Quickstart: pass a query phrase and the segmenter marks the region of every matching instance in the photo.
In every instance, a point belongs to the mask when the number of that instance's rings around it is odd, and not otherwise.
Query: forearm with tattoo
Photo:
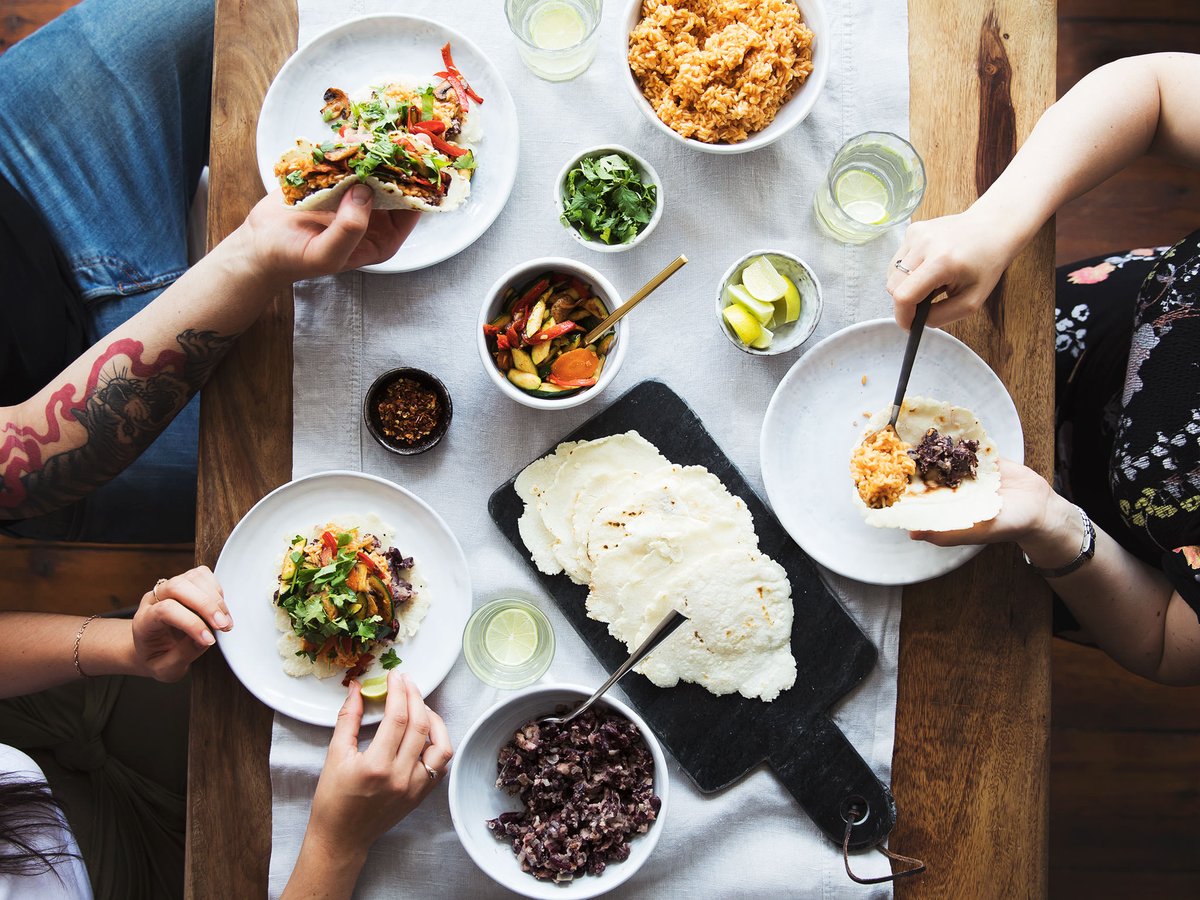
[[[95,360],[81,389],[73,382],[65,383],[50,395],[41,425],[23,425],[9,420],[0,427],[0,518],[21,518],[41,514],[71,503],[117,475],[148,446],[201,387],[232,342],[234,337],[188,328],[175,337],[180,350],[164,350],[148,360],[143,343],[127,336],[113,341]]]

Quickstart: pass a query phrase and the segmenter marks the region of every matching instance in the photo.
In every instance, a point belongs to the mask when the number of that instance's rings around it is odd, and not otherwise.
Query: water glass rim
[[[550,50],[538,46],[525,37],[520,31],[519,24],[513,22],[513,12],[520,0],[506,0],[505,5],[506,18],[511,34],[515,37],[526,47],[538,53],[552,57],[573,52],[588,43],[596,33],[602,18],[602,0],[581,0],[584,4],[596,7],[596,14],[593,19],[591,26],[579,41],[569,46]],[[540,0],[529,0],[528,5]]]

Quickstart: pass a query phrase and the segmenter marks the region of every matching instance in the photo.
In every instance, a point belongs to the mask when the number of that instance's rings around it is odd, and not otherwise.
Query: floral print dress
[[[1182,597],[1200,614],[1200,230],[1171,247],[1135,249],[1059,269],[1056,296],[1057,489],[1085,509],[1094,521],[1131,553],[1162,570]],[[1056,610],[1056,630],[1070,629],[1072,625],[1063,607]]]

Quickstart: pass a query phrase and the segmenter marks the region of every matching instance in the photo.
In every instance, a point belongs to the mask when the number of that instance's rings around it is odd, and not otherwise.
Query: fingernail
[[[372,196],[372,189],[362,183],[354,186],[350,192],[352,202],[360,206],[364,206],[370,203]]]
[[[208,645],[215,643],[215,637],[207,630],[202,633],[201,637],[204,643]]]
[[[214,620],[218,628],[224,629],[228,629],[232,623],[228,615],[221,611],[219,611],[214,615]]]

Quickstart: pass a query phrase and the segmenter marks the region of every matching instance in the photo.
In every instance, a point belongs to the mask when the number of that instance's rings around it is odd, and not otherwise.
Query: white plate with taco
[[[797,361],[782,380],[768,406],[760,439],[761,474],[773,509],[788,532],[815,561],[844,576],[874,584],[903,585],[933,578],[957,568],[979,552],[979,547],[943,548],[908,538],[908,530],[953,530],[995,517],[1000,508],[997,458],[1023,461],[1024,445],[1020,420],[1006,388],[988,365],[965,344],[943,331],[929,328],[924,334],[895,434],[877,432],[887,421],[907,336],[890,318],[856,324],[825,339]],[[864,437],[878,436],[864,448]]]
[[[347,692],[342,681],[356,676],[366,691],[392,667],[407,673],[425,697],[437,687],[456,661],[472,598],[466,560],[458,541],[435,511],[409,491],[383,478],[347,471],[329,471],[284,484],[260,500],[235,527],[222,550],[215,569],[235,624],[230,632],[218,632],[218,644],[235,675],[263,703],[298,720],[332,727]],[[382,701],[368,701],[363,722],[372,723],[382,717]]]
[[[513,101],[498,72],[474,44],[450,27],[418,16],[381,15],[354,19],[323,33],[296,52],[280,70],[265,97],[257,129],[257,164],[268,192],[281,187],[285,204],[301,209],[333,210],[348,187],[363,181],[374,189],[377,209],[418,209],[423,218],[393,259],[364,269],[374,272],[413,271],[441,262],[471,245],[491,225],[507,201],[515,180],[518,157],[517,117]]]

